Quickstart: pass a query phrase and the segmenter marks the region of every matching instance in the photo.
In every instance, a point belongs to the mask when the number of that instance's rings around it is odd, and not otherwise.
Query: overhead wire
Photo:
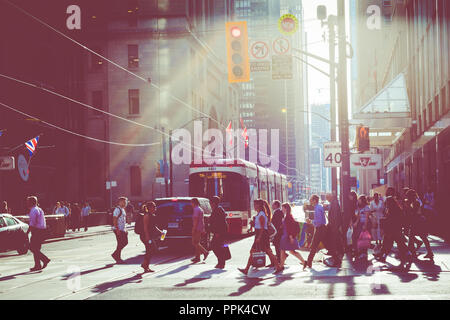
[[[156,89],[163,93],[166,92],[163,90],[152,82],[133,72],[89,48],[83,44],[73,39],[57,29],[46,23],[40,19],[31,14],[22,8],[14,4],[7,0],[2,0],[7,3],[31,18],[79,46],[91,53],[95,55],[120,69],[137,78],[149,84]],[[177,101],[189,109],[202,115],[210,119],[215,122],[220,126],[225,129],[227,128],[218,121],[209,115],[193,107],[167,91],[168,96]],[[289,170],[294,170],[301,174],[297,168],[290,167],[283,163],[278,159],[272,159],[284,167]],[[269,155],[265,154],[254,148],[249,145],[248,147],[269,158]],[[160,132],[161,134],[168,135],[157,129],[150,127],[146,127],[148,128]],[[126,119],[126,120],[142,126],[146,126],[145,125]],[[244,139],[238,135],[238,139],[241,139],[245,143]],[[52,92],[50,90],[43,88],[42,89],[48,92]],[[120,118],[121,117],[111,114],[109,115]],[[189,31],[190,34],[194,36],[192,32]],[[70,98],[66,97],[70,100],[75,101]],[[65,96],[59,95],[63,98]],[[79,104],[86,105],[81,103]]]

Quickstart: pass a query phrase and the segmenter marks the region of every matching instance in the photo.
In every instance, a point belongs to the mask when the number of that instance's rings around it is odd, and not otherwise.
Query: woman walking
[[[274,265],[276,269],[274,273],[280,273],[282,270],[281,266],[279,265],[276,257],[273,253],[270,247],[270,242],[268,232],[268,226],[271,221],[271,211],[268,203],[261,199],[254,200],[254,205],[255,209],[258,213],[255,219],[255,239],[250,251],[250,254],[247,265],[244,269],[238,268],[239,271],[246,275],[247,275],[250,268],[252,264],[252,253],[257,252],[264,251],[269,257],[272,265]]]
[[[422,240],[427,250],[427,254],[424,258],[433,260],[434,255],[429,242],[428,237],[427,222],[425,217],[423,214],[421,206],[418,200],[418,196],[416,190],[410,189],[406,194],[406,199],[404,208],[410,228],[409,229],[409,242],[408,246],[411,253],[415,256],[417,256],[417,250],[414,245],[416,236],[419,236]]]
[[[363,250],[359,252],[357,243],[359,238],[362,232],[370,230],[370,221],[369,219],[370,209],[368,205],[366,195],[361,195],[358,199],[358,203],[357,214],[355,220],[353,224],[353,243],[355,255],[355,258],[364,253],[367,255],[367,249]]]
[[[296,222],[291,212],[291,207],[289,203],[284,203],[282,206],[282,210],[285,216],[282,229],[283,233],[281,237],[280,247],[281,251],[281,257],[280,266],[284,271],[284,264],[287,257],[286,251],[287,251],[301,261],[303,267],[306,263],[306,262],[299,252],[295,251],[300,248],[297,239],[298,234],[300,230],[298,222]]]
[[[372,239],[375,240],[377,245],[381,245],[382,237],[382,233],[381,226],[380,222],[383,217],[384,211],[384,204],[382,200],[380,198],[378,193],[374,193],[374,199],[370,204],[371,219],[372,231]]]

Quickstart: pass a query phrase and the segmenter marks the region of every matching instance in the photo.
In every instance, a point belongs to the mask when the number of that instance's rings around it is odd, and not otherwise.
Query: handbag
[[[357,242],[357,246],[358,250],[364,250],[369,248],[372,238],[370,234],[367,230],[363,231],[362,231],[359,237]]]
[[[231,253],[229,248],[227,244],[223,245],[223,256],[224,260],[230,260],[231,258]]]
[[[252,266],[254,266],[256,268],[264,267],[266,264],[266,253],[264,252],[254,252],[251,254],[252,262]]]
[[[346,238],[347,236],[347,245],[350,245],[348,246],[352,245],[352,243],[353,229],[354,228],[350,227],[349,228],[347,231]]]

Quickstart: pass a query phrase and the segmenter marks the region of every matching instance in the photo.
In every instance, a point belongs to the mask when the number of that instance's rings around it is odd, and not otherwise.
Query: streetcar
[[[236,235],[241,235],[249,233],[252,231],[251,221],[257,213],[254,208],[253,201],[258,198],[265,199],[270,203],[275,200],[283,202],[288,201],[288,184],[286,176],[255,164],[241,159],[214,159],[214,165],[209,165],[204,160],[202,164],[191,163],[189,175],[189,195],[192,197],[201,197],[210,199],[214,196],[219,196],[221,200],[220,204],[227,213],[228,230],[229,234]]]

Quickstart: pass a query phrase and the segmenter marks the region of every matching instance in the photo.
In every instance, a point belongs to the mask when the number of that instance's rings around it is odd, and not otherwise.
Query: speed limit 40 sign
[[[339,142],[328,142],[324,144],[324,167],[341,167],[342,159],[341,143]]]

